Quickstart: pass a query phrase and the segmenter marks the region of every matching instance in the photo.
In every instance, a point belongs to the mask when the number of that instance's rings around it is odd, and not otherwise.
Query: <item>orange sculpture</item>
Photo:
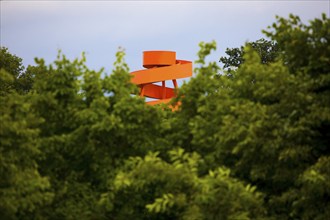
[[[142,96],[157,99],[159,100],[147,102],[147,104],[152,105],[163,103],[168,103],[172,98],[176,96],[175,91],[178,88],[176,79],[184,78],[192,76],[192,62],[184,60],[176,60],[176,52],[170,51],[143,51],[143,67],[148,68],[146,69],[132,72],[132,83],[137,84],[140,88],[140,96]],[[174,88],[166,87],[165,82],[167,80],[172,80]],[[162,82],[162,85],[155,85],[156,82]]]

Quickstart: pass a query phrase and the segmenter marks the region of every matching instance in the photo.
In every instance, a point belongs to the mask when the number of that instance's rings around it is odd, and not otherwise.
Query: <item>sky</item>
[[[132,71],[142,69],[142,52],[148,50],[169,50],[177,52],[177,59],[189,60],[193,61],[197,59],[198,45],[201,41],[208,42],[215,40],[217,44],[217,51],[212,53],[208,59],[210,61],[218,61],[221,56],[225,55],[226,48],[239,47],[247,41],[254,41],[263,37],[262,30],[276,21],[275,16],[278,15],[287,18],[290,13],[300,16],[301,20],[306,23],[325,12],[329,18],[330,8],[329,0],[310,0],[245,1],[224,1],[218,0],[206,1],[96,1],[26,1],[5,0],[0,2],[1,6],[1,27],[0,40],[1,46],[7,47],[11,53],[21,57],[25,66],[33,65],[35,57],[46,59],[46,63],[51,63],[55,60],[59,49],[70,59],[80,57],[82,52],[86,52],[88,68],[98,70],[104,66],[106,72],[110,74],[115,57],[115,53],[120,46],[126,50],[126,61]]]

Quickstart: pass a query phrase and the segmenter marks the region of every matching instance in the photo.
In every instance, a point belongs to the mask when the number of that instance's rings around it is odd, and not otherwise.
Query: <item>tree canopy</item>
[[[280,52],[279,49],[278,44],[274,41],[268,40],[264,40],[266,39],[262,38],[254,42],[248,42],[247,45],[251,47],[257,52],[260,57],[262,63],[265,64],[269,63],[274,62],[277,57],[278,57]],[[234,68],[238,68],[244,61],[245,48],[246,47],[242,46],[239,48],[227,48],[225,52],[229,57],[221,57],[219,61],[223,63],[223,68],[229,72]]]
[[[264,32],[269,39],[248,43],[240,48],[227,49],[227,56],[220,59],[225,65],[220,75],[218,62],[205,63],[205,57],[216,49],[216,42],[201,43],[195,70],[195,76],[182,86],[177,97],[173,102],[181,102],[178,110],[173,111],[165,106],[148,106],[142,98],[132,95],[138,88],[130,82],[129,69],[124,59],[124,50],[118,50],[112,73],[105,73],[103,69],[95,71],[86,67],[84,54],[79,59],[69,60],[61,52],[52,64],[46,65],[44,59],[36,59],[36,65],[24,68],[20,58],[11,54],[7,48],[1,48],[0,73],[0,214],[5,219],[216,219],[240,220],[249,219],[314,219],[321,220],[330,218],[330,54],[330,19],[323,15],[304,25],[297,16],[290,15],[289,18],[280,18]]]

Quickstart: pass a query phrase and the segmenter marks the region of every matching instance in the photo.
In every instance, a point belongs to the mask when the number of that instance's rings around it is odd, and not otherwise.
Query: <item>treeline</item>
[[[71,61],[61,54],[51,65],[45,65],[44,59],[36,59],[36,65],[23,68],[21,59],[2,46],[0,56],[0,213],[1,219],[153,219],[220,220],[269,219],[304,219],[323,220],[330,219],[330,19],[324,15],[304,25],[297,16],[290,15],[287,19],[278,17],[276,22],[264,32],[271,41],[262,39],[238,48],[226,49],[227,56],[219,59],[225,65],[221,69],[218,62],[205,63],[205,58],[216,46],[215,42],[200,44],[194,77],[181,88],[174,102],[181,102],[180,108],[174,112],[164,106],[147,106],[144,100],[131,94],[137,91],[137,87],[130,83],[129,69],[124,60],[124,51],[118,51],[112,73],[91,70],[85,64],[85,56]]]

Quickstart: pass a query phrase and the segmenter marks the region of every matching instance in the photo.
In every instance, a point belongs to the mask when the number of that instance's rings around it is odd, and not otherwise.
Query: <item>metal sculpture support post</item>
[[[176,95],[174,91],[178,88],[176,79],[184,78],[192,76],[192,62],[184,60],[176,60],[176,52],[170,51],[143,51],[143,67],[148,68],[146,69],[132,72],[132,83],[137,84],[140,88],[140,96],[142,96],[157,99],[159,100],[147,102],[147,104],[153,105],[163,103],[168,103]],[[166,87],[165,81],[171,80],[173,84],[173,88]],[[160,82],[163,84],[161,85],[157,85],[153,83]]]

